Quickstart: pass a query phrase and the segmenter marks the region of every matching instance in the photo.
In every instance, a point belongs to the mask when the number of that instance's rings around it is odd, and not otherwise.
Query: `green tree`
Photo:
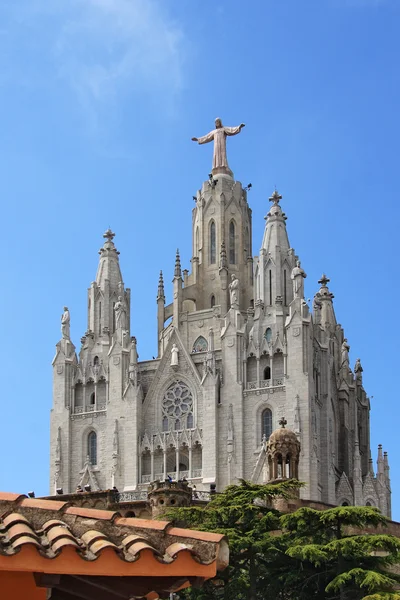
[[[190,527],[226,534],[230,547],[230,563],[228,568],[200,589],[191,589],[181,594],[192,600],[218,599],[229,600],[309,600],[400,600],[400,594],[394,591],[400,578],[389,569],[400,560],[400,539],[376,530],[386,525],[387,520],[373,507],[339,507],[321,511],[304,507],[291,514],[283,515],[271,507],[272,499],[279,497],[289,499],[300,484],[294,480],[272,485],[258,485],[243,481],[240,485],[230,485],[224,492],[215,495],[207,506],[172,509],[165,516],[183,522]]]
[[[300,600],[311,598],[338,600],[400,600],[400,595],[394,591],[400,578],[390,570],[393,565],[400,562],[400,540],[393,536],[383,533],[382,528],[386,526],[388,520],[374,507],[354,507],[346,506],[320,511],[309,508],[302,508],[293,513],[282,516],[280,520],[284,532],[282,538],[286,547],[285,554],[295,562],[285,565],[278,576],[285,590],[289,592],[289,598]]]
[[[280,556],[288,560],[284,555],[279,534],[281,513],[271,507],[271,501],[278,497],[289,499],[301,485],[296,481],[288,481],[273,485],[259,485],[243,481],[240,485],[230,485],[222,493],[218,494],[204,507],[193,506],[186,508],[171,509],[165,516],[193,528],[224,534],[228,537],[230,549],[229,567],[199,590],[192,588],[185,593],[186,597],[199,600],[222,598],[226,600],[256,600],[261,597],[278,598],[278,589],[269,579],[270,565],[278,561]],[[268,589],[277,595],[264,596],[264,583],[268,581]]]

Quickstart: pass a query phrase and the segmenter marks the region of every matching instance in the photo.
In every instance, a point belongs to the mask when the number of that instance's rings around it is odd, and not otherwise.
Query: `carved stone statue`
[[[347,338],[344,338],[341,348],[341,366],[345,365],[349,366],[349,353],[350,347],[347,342]]]
[[[293,282],[293,292],[294,298],[298,298],[303,299],[304,297],[304,280],[306,277],[305,271],[301,268],[301,264],[299,260],[297,260],[296,265],[293,269],[291,274],[291,278]]]
[[[179,364],[178,358],[179,354],[179,350],[176,344],[173,344],[171,351],[171,366],[178,366]]]
[[[362,380],[362,374],[363,370],[360,359],[358,358],[357,358],[354,369],[355,377],[356,375],[356,380]]]
[[[239,281],[237,277],[233,274],[232,274],[231,278],[231,282],[229,285],[230,296],[230,300],[231,308],[239,309]]]
[[[115,304],[114,309],[116,317],[116,329],[120,329],[124,330],[127,328],[126,309],[126,305],[121,295],[120,297],[119,295],[117,303]]]
[[[213,172],[215,173],[227,171],[229,169],[228,164],[226,150],[226,137],[238,134],[245,125],[243,123],[236,127],[227,127],[223,126],[220,117],[215,120],[215,129],[204,136],[199,138],[193,137],[192,140],[200,144],[204,144],[209,142],[214,141],[213,166]]]
[[[61,326],[62,338],[65,339],[70,339],[70,314],[68,308],[69,307],[64,306],[64,310],[63,314],[61,318]]]

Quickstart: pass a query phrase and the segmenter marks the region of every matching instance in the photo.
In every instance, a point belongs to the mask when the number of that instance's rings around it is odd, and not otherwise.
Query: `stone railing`
[[[192,478],[190,479],[201,478],[202,476],[202,469],[194,469],[192,472]],[[189,470],[179,471],[179,479],[183,479],[190,480],[189,475]],[[151,474],[145,474],[147,475],[142,475],[141,480],[142,484],[151,482]],[[154,481],[164,481],[164,473],[158,473],[154,475]],[[167,479],[169,475],[173,481],[177,479],[177,472],[167,472]]]
[[[117,494],[116,501],[120,503],[127,502],[143,501],[147,501],[148,494],[147,491],[137,490],[132,491],[122,492],[121,492]]]
[[[282,375],[281,377],[277,377],[272,379],[251,382],[247,382],[246,390],[259,390],[271,388],[281,387],[285,385],[285,376]]]
[[[105,411],[106,409],[106,405],[107,404],[104,403],[96,405],[79,406],[75,406],[73,409],[73,414],[82,414],[101,411]]]
[[[212,497],[212,494],[208,491],[193,490],[192,495],[192,500],[207,501],[207,502],[211,501]]]

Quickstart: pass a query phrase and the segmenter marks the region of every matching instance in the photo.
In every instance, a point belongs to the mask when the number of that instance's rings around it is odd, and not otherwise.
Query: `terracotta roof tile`
[[[26,497],[26,496],[19,494],[12,493],[8,492],[0,492],[0,502],[4,501],[7,502],[13,502]]]
[[[162,563],[166,565],[174,563],[178,564],[178,555],[185,551],[189,552],[198,565],[208,566],[213,562],[220,563],[220,543],[224,538],[220,535],[176,528],[166,521],[156,521],[134,518],[122,518],[118,512],[77,507],[55,500],[30,499],[16,494],[0,494],[1,509],[0,516],[0,556],[10,556],[15,554],[25,545],[34,545],[42,557],[55,560],[66,547],[74,548],[81,559],[94,562],[106,549],[113,549],[119,561],[130,563],[140,560],[141,554],[150,552]]]
[[[69,504],[67,502],[47,500],[43,499],[27,498],[26,497],[18,502],[18,506],[26,508],[33,508],[37,509],[57,511],[62,509]]]
[[[93,519],[100,520],[104,520],[113,521],[119,514],[118,512],[108,511],[107,510],[95,509],[73,506],[69,506],[65,511],[66,514],[72,514],[80,517]]]
[[[120,516],[115,519],[115,524],[119,526],[123,526],[132,527],[143,529],[148,529],[162,531],[166,530],[171,524],[169,521],[151,520],[142,519],[130,517],[120,517]]]

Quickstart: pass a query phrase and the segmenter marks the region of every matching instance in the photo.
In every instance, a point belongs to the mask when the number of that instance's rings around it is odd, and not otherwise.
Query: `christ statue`
[[[213,174],[224,173],[230,173],[230,172],[227,160],[226,147],[226,137],[238,134],[245,125],[244,123],[243,123],[236,127],[224,127],[220,118],[215,119],[215,129],[204,136],[199,138],[193,137],[192,140],[200,144],[204,144],[214,140],[213,167],[212,166]]]

